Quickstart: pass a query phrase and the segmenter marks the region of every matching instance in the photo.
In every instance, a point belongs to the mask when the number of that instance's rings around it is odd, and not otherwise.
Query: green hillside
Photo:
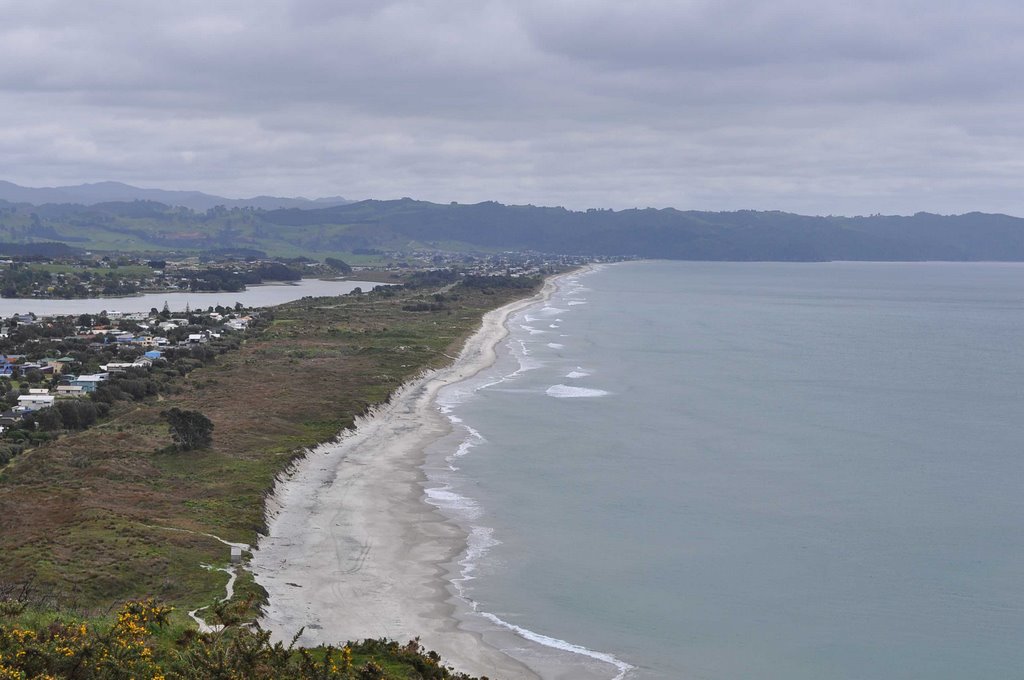
[[[399,253],[423,250],[488,253],[509,250],[588,256],[634,256],[676,259],[801,261],[844,260],[995,260],[1024,261],[1024,219],[976,212],[953,217],[921,213],[912,216],[818,217],[763,211],[709,212],[649,209],[572,211],[562,208],[505,205],[489,202],[470,205],[433,203],[403,199],[391,201],[365,201],[321,209],[267,209],[215,207],[203,213],[150,201],[102,203],[89,206],[66,204],[29,205],[0,202],[0,243],[9,244],[56,242],[91,250],[263,253],[276,256],[343,256],[347,259],[380,250]]]

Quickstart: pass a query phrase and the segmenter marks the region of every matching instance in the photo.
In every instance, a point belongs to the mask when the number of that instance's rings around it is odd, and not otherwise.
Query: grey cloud
[[[1024,11],[1008,1],[984,3],[748,1],[456,0],[221,2],[138,3],[44,0],[31,3],[0,2],[0,155],[9,179],[30,185],[110,179],[239,195],[270,193],[412,196],[442,201],[497,200],[576,207],[652,205],[720,209],[742,207],[837,212],[997,210],[1024,213],[1016,191],[1023,149],[1019,68]]]

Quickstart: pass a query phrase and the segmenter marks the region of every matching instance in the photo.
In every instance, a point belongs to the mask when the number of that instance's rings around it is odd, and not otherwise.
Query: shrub
[[[212,442],[213,423],[201,412],[193,410],[183,410],[176,407],[160,413],[169,424],[171,436],[179,450],[189,450],[208,447]]]

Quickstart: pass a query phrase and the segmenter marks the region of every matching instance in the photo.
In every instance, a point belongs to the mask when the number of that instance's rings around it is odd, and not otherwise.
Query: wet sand
[[[456,614],[464,606],[451,591],[448,572],[467,546],[465,532],[423,499],[425,447],[450,431],[450,424],[433,403],[440,387],[472,377],[495,362],[495,346],[507,335],[506,320],[516,311],[549,297],[557,285],[550,279],[538,295],[489,312],[453,364],[408,383],[337,442],[320,446],[301,459],[277,485],[267,505],[269,534],[260,541],[251,566],[258,583],[268,591],[269,601],[260,624],[286,642],[304,626],[301,645],[334,644],[370,637],[387,637],[403,642],[418,636],[425,647],[441,653],[445,664],[467,673],[505,679],[534,679],[540,676],[522,663],[485,642],[481,633],[462,624]],[[540,672],[545,677],[560,677],[562,672]]]

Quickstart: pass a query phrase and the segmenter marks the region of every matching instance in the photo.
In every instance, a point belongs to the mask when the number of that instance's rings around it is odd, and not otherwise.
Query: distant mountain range
[[[826,217],[753,210],[718,212],[651,209],[570,211],[563,208],[504,205],[493,201],[475,204],[439,204],[404,199],[389,201],[370,200],[316,210],[273,210],[259,215],[263,222],[279,225],[294,238],[317,233],[322,242],[346,248],[402,244],[462,244],[490,250],[532,250],[549,253],[697,260],[766,261],[817,261],[840,260],[912,261],[929,260],[970,261],[987,260],[1024,261],[1024,219],[997,214],[973,213],[951,217],[921,212],[911,216]]]
[[[349,203],[347,199],[338,196],[314,199],[261,196],[245,199],[231,199],[195,191],[176,191],[157,189],[145,189],[118,182],[103,182],[45,188],[26,187],[0,180],[0,200],[16,203],[26,203],[38,206],[48,204],[77,204],[86,206],[109,202],[153,201],[172,206],[186,207],[198,211],[205,211],[221,204],[227,208],[248,207],[269,210],[284,208],[312,208],[334,206]]]
[[[499,204],[495,202],[439,204],[409,199],[384,201],[370,200],[323,207],[323,203],[341,199],[255,199],[234,202],[196,192],[162,192],[106,183],[32,191],[58,194],[7,194],[0,183],[0,244],[65,244],[79,249],[160,252],[179,251],[346,257],[380,251],[403,253],[415,250],[486,253],[529,251],[551,254],[700,260],[771,261],[875,260],[880,261],[1024,261],[1024,219],[998,214],[973,213],[946,216],[921,212],[911,216],[834,217],[751,210],[719,212],[644,209],[571,211],[563,208]],[[195,196],[204,198],[195,211],[173,207]],[[108,200],[124,191],[145,192],[129,200]],[[162,202],[144,197],[163,196]]]

